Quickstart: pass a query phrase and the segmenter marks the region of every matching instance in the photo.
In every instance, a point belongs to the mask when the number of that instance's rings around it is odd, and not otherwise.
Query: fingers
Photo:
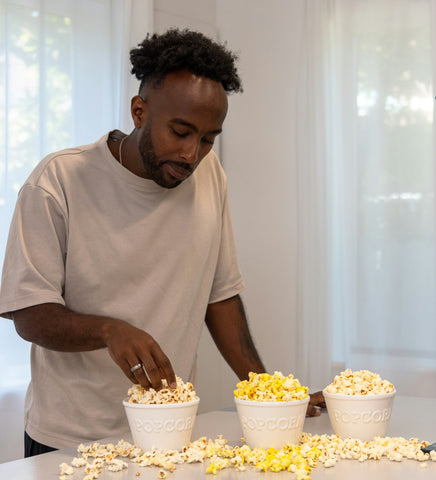
[[[321,410],[317,407],[310,404],[309,404],[307,408],[306,415],[311,417],[320,416],[321,412]]]
[[[153,358],[157,369],[152,372],[154,374],[160,379],[166,378],[169,387],[173,389],[177,387],[177,383],[176,376],[174,372],[173,368],[169,359],[164,353],[161,349],[157,343],[156,347],[153,353]]]
[[[106,343],[110,354],[113,359],[119,366],[132,383],[140,384],[147,389],[151,387],[157,390],[162,387],[162,379],[165,379],[171,388],[176,388],[177,384],[175,374],[170,361],[158,344],[149,334],[123,321],[114,321],[115,326],[111,330]]]
[[[130,361],[125,360],[121,364],[117,362],[126,376],[127,376],[132,383],[137,384],[143,384],[137,378],[141,371],[143,367],[142,363],[138,359]],[[152,383],[148,383],[148,385],[142,385],[146,388],[150,388]]]
[[[154,355],[143,355],[144,360],[140,360],[131,367],[129,367],[129,373],[126,375],[135,383],[139,383],[145,388],[153,388],[156,390],[162,389],[162,379],[165,379],[170,388],[176,388],[177,384],[176,377],[169,360],[159,347],[159,352]]]
[[[310,398],[309,403],[307,409],[306,415],[312,417],[319,416],[321,413],[321,408],[326,408],[325,400],[321,390],[312,394],[310,394]]]
[[[322,391],[319,391],[312,394],[310,394],[310,405],[316,406],[322,408],[326,408],[326,405],[324,397]]]
[[[160,385],[153,384],[143,363],[140,362],[130,369],[133,376],[135,380],[134,383],[140,383],[143,387],[148,388],[152,387],[156,389],[161,388],[161,383],[159,378]]]

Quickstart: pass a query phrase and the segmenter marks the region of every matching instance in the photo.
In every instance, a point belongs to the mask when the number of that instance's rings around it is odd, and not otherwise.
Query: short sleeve
[[[239,268],[233,231],[229,206],[228,201],[227,192],[226,190],[223,205],[222,222],[221,237],[219,253],[215,276],[209,301],[209,303],[214,303],[225,300],[240,293],[244,289],[244,285],[241,273]]]
[[[0,315],[10,319],[10,312],[42,303],[56,303],[65,304],[62,294],[64,289],[67,234],[67,216],[57,200],[48,192],[39,186],[26,184],[20,192],[11,224],[4,261],[0,294]]]

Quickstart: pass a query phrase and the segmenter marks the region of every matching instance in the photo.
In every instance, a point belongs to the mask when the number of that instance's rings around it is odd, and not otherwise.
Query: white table
[[[353,460],[341,460],[333,468],[325,468],[321,465],[312,471],[311,478],[315,480],[320,479],[385,480],[436,479],[436,462],[427,461],[423,463],[409,460],[394,462],[383,459],[379,461],[369,460],[363,463]],[[401,436],[407,438],[415,437],[432,442],[436,442],[436,400],[428,398],[417,398],[396,396],[387,436]],[[59,476],[59,464],[63,462],[70,463],[73,457],[78,456],[76,448],[68,448],[31,458],[0,464],[0,480],[56,480]],[[216,411],[197,416],[192,438],[194,440],[202,436],[214,438],[221,433],[230,445],[240,444],[242,433],[236,411]],[[206,464],[192,464],[190,465],[178,465],[176,471],[168,474],[168,479],[180,480],[215,479],[226,480],[230,479],[249,480],[253,479],[274,480],[283,478],[296,479],[295,475],[286,472],[274,473],[259,472],[250,467],[243,473],[230,469],[222,470],[215,476],[205,474]],[[157,479],[158,471],[157,467],[141,467],[128,461],[129,468],[120,472],[111,472],[104,470],[98,480],[132,480]],[[304,431],[315,434],[332,433],[327,413],[324,410],[320,417],[305,418]],[[83,479],[82,468],[68,478],[72,480]],[[99,441],[103,443],[116,443],[120,438],[110,438]],[[124,440],[131,441],[130,433],[125,433]],[[135,475],[139,472],[140,476]]]

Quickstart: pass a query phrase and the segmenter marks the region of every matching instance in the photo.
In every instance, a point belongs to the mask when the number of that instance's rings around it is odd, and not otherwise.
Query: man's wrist
[[[105,346],[108,346],[108,344],[111,338],[115,335],[116,335],[116,331],[120,326],[121,322],[125,323],[121,320],[109,318],[105,318],[103,322],[103,324],[101,328],[101,339]]]

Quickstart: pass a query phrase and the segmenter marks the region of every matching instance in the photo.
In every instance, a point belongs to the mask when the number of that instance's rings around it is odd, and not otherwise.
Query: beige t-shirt
[[[123,319],[151,334],[169,358],[177,374],[188,381],[193,371],[197,347],[208,303],[218,302],[242,292],[243,284],[237,262],[227,198],[226,177],[214,152],[205,157],[192,176],[174,189],[162,188],[152,181],[138,177],[120,165],[109,152],[106,135],[95,144],[62,151],[48,156],[35,169],[20,191],[7,245],[0,295],[0,315],[8,317],[8,312],[47,302],[61,303],[76,312],[108,316]],[[105,349],[79,353],[62,353],[32,345],[31,356],[32,378],[26,397],[25,429],[30,436],[41,443],[59,448],[123,433],[128,427],[122,403],[130,383]]]

